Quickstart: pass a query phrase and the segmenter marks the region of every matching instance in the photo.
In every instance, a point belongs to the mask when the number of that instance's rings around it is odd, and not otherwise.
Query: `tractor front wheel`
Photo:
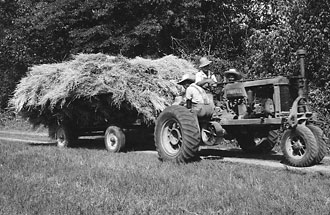
[[[319,149],[316,139],[314,135],[310,129],[304,125],[297,125],[297,127],[292,129],[286,130],[283,135],[281,142],[281,149],[283,153],[285,161],[290,165],[297,167],[304,167],[311,166],[315,161],[317,157]]]
[[[315,165],[316,164],[320,163],[325,156],[327,152],[327,148],[326,139],[327,139],[323,131],[318,127],[314,125],[307,125],[307,127],[311,130],[315,137],[318,144],[319,150],[317,155],[314,161]]]
[[[196,158],[199,144],[200,144],[200,132],[197,117],[192,114],[187,108],[180,106],[174,105],[167,108],[161,113],[157,119],[155,127],[155,133],[154,133],[156,149],[157,149],[160,160],[170,160],[175,161],[179,163],[183,163],[188,162]]]

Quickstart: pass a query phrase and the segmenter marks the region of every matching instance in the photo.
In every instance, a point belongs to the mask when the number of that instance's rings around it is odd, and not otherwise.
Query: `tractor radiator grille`
[[[281,111],[289,111],[291,107],[293,102],[291,97],[290,94],[290,90],[289,86],[287,86],[283,85],[285,86],[280,86],[280,93],[281,107]]]

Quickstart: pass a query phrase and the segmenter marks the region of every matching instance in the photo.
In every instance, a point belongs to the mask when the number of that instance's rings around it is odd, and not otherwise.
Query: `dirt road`
[[[249,155],[236,148],[206,147],[200,147],[200,155],[203,160],[217,160],[220,162],[238,163],[242,163],[250,165],[262,166],[266,168],[270,168],[281,169],[294,172],[305,173],[311,173],[325,175],[330,176],[330,157],[326,156],[320,164],[311,167],[299,168],[289,166],[282,163],[282,156],[280,153],[276,153],[264,155]],[[30,144],[51,144],[55,145],[55,141],[48,138],[46,133],[25,132],[19,131],[12,131],[0,130],[0,140],[29,143]],[[144,153],[149,154],[153,156],[157,156],[156,151],[152,150],[138,150],[131,153]],[[103,144],[102,140],[98,139],[98,145]],[[87,139],[92,137],[83,137]]]

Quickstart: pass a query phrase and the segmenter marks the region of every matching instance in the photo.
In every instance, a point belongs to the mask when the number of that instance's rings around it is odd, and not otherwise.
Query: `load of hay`
[[[133,123],[136,119],[140,119],[146,125],[152,125],[159,113],[173,102],[174,96],[179,93],[180,87],[176,83],[184,73],[194,73],[196,70],[192,63],[174,56],[170,55],[155,60],[142,58],[128,59],[122,56],[111,56],[103,54],[80,54],[75,56],[72,60],[60,63],[37,65],[32,67],[26,77],[22,78],[20,82],[17,86],[13,97],[10,101],[11,106],[21,115],[29,120],[33,125],[37,126],[42,124],[47,126],[61,119],[70,121],[77,125],[90,127],[101,122],[119,124]]]

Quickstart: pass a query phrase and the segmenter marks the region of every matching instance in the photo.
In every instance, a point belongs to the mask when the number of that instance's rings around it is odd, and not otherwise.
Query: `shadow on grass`
[[[106,149],[103,136],[99,137],[95,138],[96,137],[90,138],[86,137],[82,139],[78,139],[77,143],[76,144],[73,148],[81,148],[97,150],[106,150]],[[128,138],[127,138],[124,152],[135,151],[155,150],[154,144],[153,141],[149,140],[136,140]]]
[[[272,151],[268,153],[260,154],[255,154],[243,152],[241,149],[236,148],[216,149],[209,149],[205,148],[207,149],[202,149],[199,151],[199,155],[203,157],[205,158],[203,159],[213,159],[211,160],[218,159],[222,159],[226,157],[229,158],[248,158],[261,160],[276,161],[281,161],[282,163],[283,157],[283,156],[277,153]]]
[[[74,145],[70,146],[70,148],[81,148],[95,150],[106,150],[106,149],[103,136],[82,136],[84,137],[80,137],[75,141]],[[123,152],[136,151],[155,150],[155,148],[154,143],[152,138],[148,137],[144,139],[138,139],[134,136],[127,136],[126,138],[126,142],[125,151]],[[31,146],[47,146],[45,147],[53,146],[57,146],[56,140],[49,140],[51,141],[46,141],[41,143],[40,141],[33,143],[34,142],[28,143]]]
[[[47,146],[45,147],[55,146],[58,144],[54,141],[49,142],[45,141],[46,142],[38,142],[32,143],[34,142],[28,143],[28,145],[33,146]]]
[[[261,160],[276,161],[283,161],[283,156],[275,152],[271,151],[270,153],[258,154],[253,154],[244,152],[238,148],[231,148],[229,147],[224,149],[211,147],[200,148],[198,155],[203,159],[212,160],[220,160],[226,158],[248,158]],[[155,146],[153,138],[151,136],[144,138],[136,138],[136,136],[127,136],[126,143],[126,148],[124,152],[137,151],[156,151]],[[80,137],[76,142],[71,148],[80,148],[94,150],[106,150],[103,136],[87,136],[83,137]],[[56,147],[57,143],[53,140],[51,143],[46,141],[43,143],[38,142],[34,143],[29,143],[30,146],[43,146],[50,147],[48,146]],[[201,160],[202,159],[198,159],[194,162]]]
[[[240,158],[255,159],[269,161],[276,161],[283,162],[283,156],[273,151],[269,153],[259,154],[253,154],[244,152],[240,149],[236,147],[229,145],[225,148],[217,147],[201,147],[198,155],[203,159],[212,160],[220,160],[226,158]],[[135,133],[127,133],[126,136],[126,146],[124,152],[137,151],[156,151],[155,146],[153,138],[153,135],[138,135]],[[75,144],[70,148],[80,148],[94,150],[106,150],[104,142],[104,138],[103,134],[98,136],[87,136],[79,137]],[[53,141],[50,143],[46,141],[43,143],[38,142],[34,143],[29,143],[30,146],[56,146],[57,144],[55,140],[51,140]],[[195,162],[201,160],[201,159],[196,159]]]

